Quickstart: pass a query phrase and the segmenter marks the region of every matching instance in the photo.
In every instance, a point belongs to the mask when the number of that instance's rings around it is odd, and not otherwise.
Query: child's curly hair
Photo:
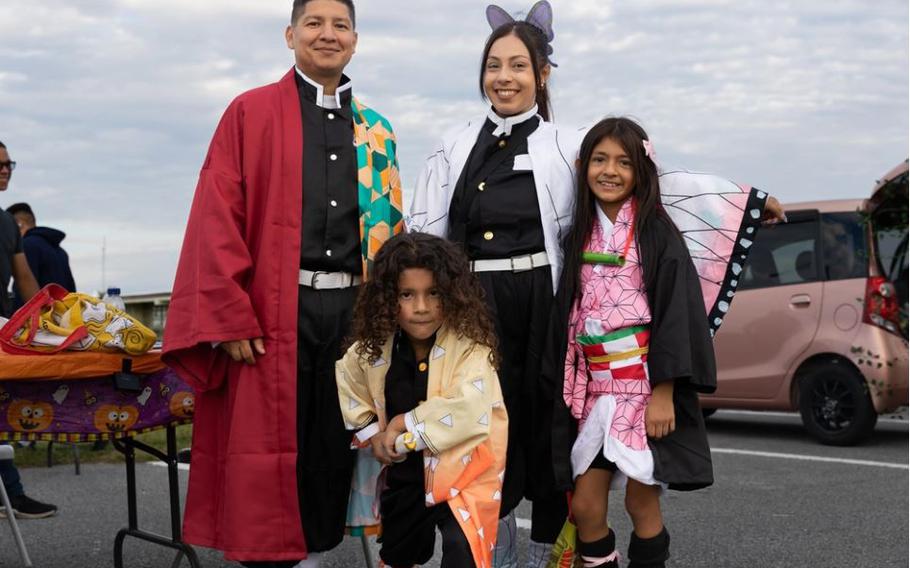
[[[425,233],[402,233],[387,241],[377,253],[371,277],[363,286],[355,303],[350,343],[359,342],[358,354],[367,354],[370,364],[380,358],[383,346],[397,330],[399,310],[398,287],[399,278],[404,270],[414,268],[426,269],[433,273],[435,287],[441,299],[445,324],[451,331],[489,348],[491,364],[498,367],[498,342],[483,296],[483,290],[469,268],[468,259],[458,246],[440,238]]]

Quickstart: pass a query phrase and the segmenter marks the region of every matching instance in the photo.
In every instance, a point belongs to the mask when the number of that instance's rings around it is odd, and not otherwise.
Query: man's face
[[[6,165],[6,163],[10,162],[10,157],[6,148],[0,148],[0,191],[4,191],[7,189],[12,173],[11,167]]]
[[[354,54],[357,42],[357,36],[346,5],[336,0],[312,0],[305,5],[304,11],[286,31],[287,46],[294,51],[297,65],[303,73],[317,81],[333,79],[337,80]]]

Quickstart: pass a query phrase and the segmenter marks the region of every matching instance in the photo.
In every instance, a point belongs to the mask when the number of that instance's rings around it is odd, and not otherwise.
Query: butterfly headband
[[[646,156],[658,167],[657,157],[653,145],[650,140],[643,140],[642,144],[644,148]]]
[[[539,29],[545,35],[547,42],[547,56],[549,64],[553,67],[557,67],[557,64],[552,61],[553,48],[551,44],[555,36],[552,25],[553,23],[553,11],[550,3],[546,0],[538,0],[533,6],[523,21]],[[502,8],[496,5],[489,5],[486,10],[487,21],[494,31],[503,25],[512,23],[516,21],[511,15]]]

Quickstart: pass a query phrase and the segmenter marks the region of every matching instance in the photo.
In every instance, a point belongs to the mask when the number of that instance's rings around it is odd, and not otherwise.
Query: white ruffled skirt
[[[572,449],[571,456],[573,474],[576,478],[587,471],[601,449],[604,457],[617,466],[617,472],[612,476],[611,489],[624,488],[629,477],[645,485],[663,485],[654,478],[654,463],[653,456],[643,437],[645,400],[639,401],[622,394],[603,394],[598,397],[586,419],[582,425]],[[617,413],[618,404],[624,408]],[[629,405],[636,408],[630,413]]]

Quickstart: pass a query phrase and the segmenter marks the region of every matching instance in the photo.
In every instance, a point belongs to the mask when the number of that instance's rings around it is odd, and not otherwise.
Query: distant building
[[[167,317],[167,311],[170,300],[170,292],[164,292],[160,293],[136,294],[122,295],[127,312],[155,332],[160,340],[163,336],[163,331]]]

